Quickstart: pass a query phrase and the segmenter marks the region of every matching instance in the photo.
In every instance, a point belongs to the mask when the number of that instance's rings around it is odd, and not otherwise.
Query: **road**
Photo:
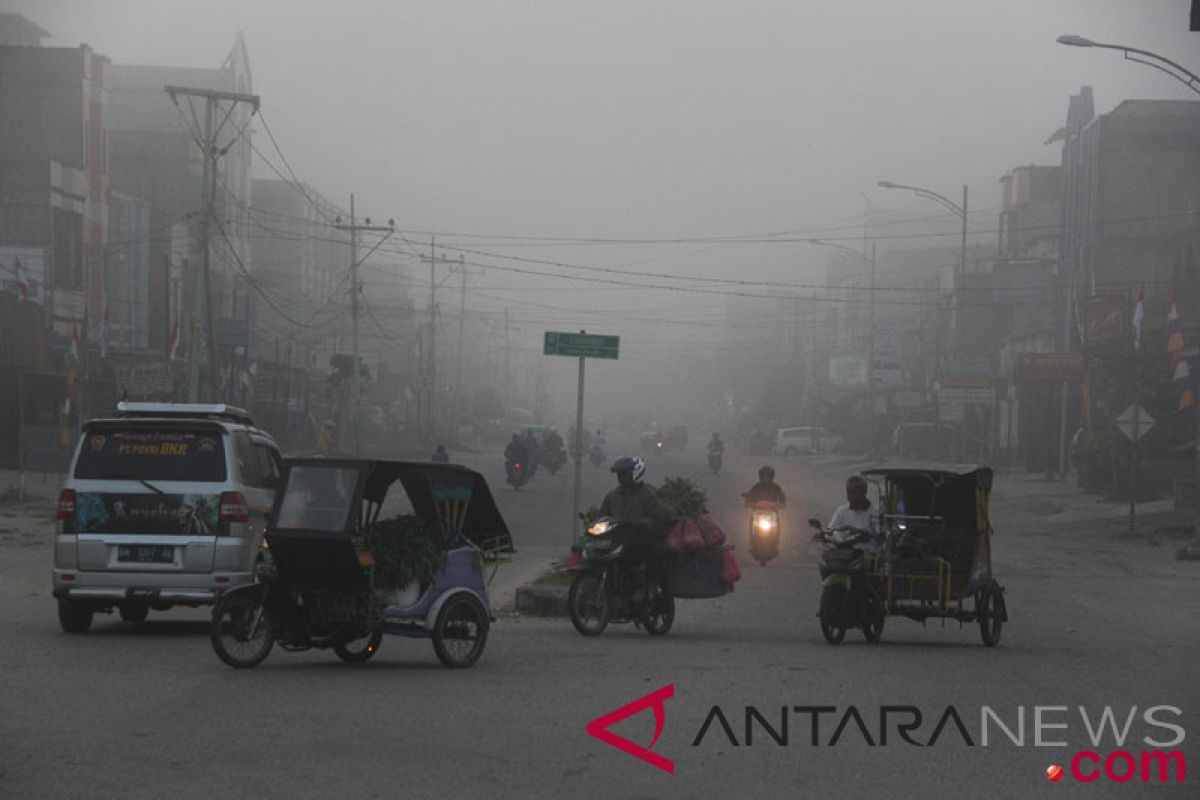
[[[1200,651],[1200,568],[1170,560],[1169,549],[1118,537],[1076,514],[1073,524],[1056,525],[1057,506],[1026,478],[999,476],[994,501],[996,574],[1006,587],[1011,619],[1000,648],[984,648],[977,628],[889,619],[879,646],[851,633],[840,648],[824,644],[815,617],[820,587],[803,519],[831,513],[852,463],[827,457],[776,464],[789,497],[783,554],[765,568],[742,561],[744,577],[734,593],[714,601],[680,601],[674,630],[661,639],[618,625],[594,640],[578,636],[568,622],[501,615],[479,665],[462,673],[442,669],[427,642],[388,637],[373,662],[345,667],[329,653],[275,653],[255,671],[224,668],[209,648],[203,610],[156,614],[139,626],[100,616],[88,636],[60,634],[48,590],[49,524],[23,515],[31,509],[0,509],[0,798],[198,797],[876,797],[1200,796],[1200,708],[1196,666]],[[1077,709],[1082,705],[1093,721],[1109,706],[1121,721],[1137,706],[1125,750],[1140,754],[1142,737],[1170,739],[1170,732],[1145,725],[1140,715],[1150,706],[1178,706],[1186,734],[1188,784],[1047,782],[1044,770],[1082,750],[1114,751],[1111,741],[1093,749]],[[504,487],[498,459],[475,460],[486,473],[523,552],[517,571],[566,549],[571,499],[569,478],[539,475],[519,494]],[[587,735],[588,721],[667,685],[674,686],[656,752],[675,762],[672,776]],[[762,460],[731,457],[720,476],[706,475],[700,452],[652,458],[649,480],[682,473],[704,486],[718,515],[744,553],[745,516],[737,501]],[[924,743],[952,705],[974,746],[950,722],[931,747],[906,744],[891,719],[886,746],[879,743],[881,706],[918,706],[925,721],[911,736]],[[1023,707],[1026,742],[1019,748],[992,726],[989,747],[979,737],[984,705],[1015,731]],[[646,745],[654,738],[653,715],[646,711],[613,727],[621,735]],[[779,730],[787,716],[787,745],[779,744],[760,726],[745,736],[748,705]],[[586,470],[585,502],[597,502],[612,479],[603,469]],[[1044,741],[1067,740],[1067,747],[1034,747],[1034,706],[1067,707],[1043,713]],[[872,746],[852,719],[833,745],[835,728],[853,706],[864,721]],[[714,705],[727,718],[735,744],[716,722],[696,741]],[[817,745],[812,744],[812,714],[796,707],[835,707],[818,715]]]

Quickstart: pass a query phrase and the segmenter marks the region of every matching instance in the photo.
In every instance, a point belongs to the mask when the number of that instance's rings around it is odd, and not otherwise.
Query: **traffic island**
[[[566,564],[560,561],[553,564],[541,576],[531,583],[520,586],[516,589],[515,605],[517,613],[529,616],[554,617],[567,617],[567,597],[571,580],[571,576],[566,572]]]

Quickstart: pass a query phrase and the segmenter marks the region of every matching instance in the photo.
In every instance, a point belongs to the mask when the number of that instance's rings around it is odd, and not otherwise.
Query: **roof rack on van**
[[[225,404],[175,403],[153,402],[132,402],[122,401],[117,403],[117,417],[135,416],[219,418],[249,425],[255,424],[249,413],[245,409]]]

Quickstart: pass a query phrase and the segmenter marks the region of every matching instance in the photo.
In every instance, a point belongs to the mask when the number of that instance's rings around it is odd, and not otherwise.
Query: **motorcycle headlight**
[[[611,520],[599,520],[589,527],[586,531],[593,536],[601,536],[606,534],[612,530],[615,526]]]
[[[773,521],[768,517],[760,517],[755,521],[755,525],[758,530],[766,532],[771,530],[774,526]]]

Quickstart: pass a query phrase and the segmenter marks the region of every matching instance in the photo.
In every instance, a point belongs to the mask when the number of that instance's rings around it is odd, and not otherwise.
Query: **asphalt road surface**
[[[621,625],[592,640],[577,635],[567,620],[500,617],[480,663],[465,672],[442,668],[427,641],[388,637],[371,663],[347,667],[328,652],[286,653],[277,649],[258,669],[237,671],[224,667],[209,648],[205,610],[154,613],[140,626],[100,615],[87,636],[60,633],[49,593],[49,508],[32,521],[19,509],[0,509],[0,798],[433,797],[997,797],[1200,797],[1200,565],[1171,562],[1169,552],[1082,525],[1056,527],[1016,480],[998,476],[994,502],[996,575],[1006,587],[1011,619],[999,648],[984,648],[977,627],[889,618],[880,645],[870,645],[855,631],[837,648],[823,642],[815,616],[820,588],[804,518],[831,513],[851,464],[831,458],[776,463],[789,500],[783,554],[765,568],[746,561],[746,520],[738,501],[762,459],[729,458],[720,476],[707,475],[700,446],[694,452],[651,459],[650,481],[678,473],[698,481],[742,553],[743,578],[734,593],[716,600],[679,602],[675,628],[662,639]],[[523,562],[564,551],[570,538],[571,477],[539,475],[519,494],[505,487],[499,456],[472,460],[487,476],[522,549]],[[1104,777],[1082,786],[1068,771],[1079,751],[1141,753],[1174,733],[1144,722],[1147,707],[1179,707],[1183,716],[1152,712],[1183,729],[1188,783],[1115,783]],[[589,736],[588,721],[669,685],[663,730],[652,751],[674,762],[672,775]],[[1093,727],[1108,706],[1122,725],[1136,706],[1125,744],[1090,744],[1081,705]],[[614,732],[644,746],[655,738],[654,714],[649,709],[613,726]],[[912,721],[911,711],[892,711],[882,744],[881,708],[916,706],[923,722],[907,732],[914,742],[928,743],[943,716],[947,722],[931,746],[907,744],[896,725]],[[992,723],[987,747],[980,740],[986,706],[1015,734],[1024,715],[1024,746],[1017,746]],[[612,482],[606,470],[586,468],[585,505],[598,501]],[[1069,768],[1061,783],[1049,783],[1044,772],[1053,763]],[[715,717],[699,736],[715,705],[729,725],[727,733]]]

